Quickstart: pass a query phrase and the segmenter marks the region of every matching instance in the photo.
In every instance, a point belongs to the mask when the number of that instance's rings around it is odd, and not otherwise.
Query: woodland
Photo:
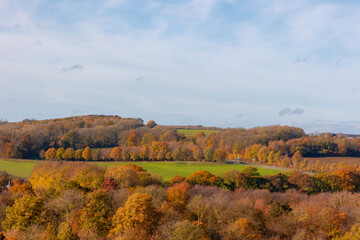
[[[187,239],[191,240],[288,239],[360,239],[360,167],[356,164],[308,163],[308,157],[326,157],[339,156],[355,157],[360,155],[360,139],[340,135],[326,134],[308,136],[302,129],[285,126],[275,126],[246,129],[226,129],[197,126],[159,126],[153,120],[145,124],[141,119],[130,119],[117,116],[104,116],[93,115],[49,120],[26,120],[16,123],[3,122],[0,126],[0,152],[2,158],[16,158],[43,159],[48,161],[38,161],[29,178],[17,179],[0,169],[0,239],[30,239],[63,240],[67,239],[180,240]],[[241,171],[233,170],[217,175],[204,171],[195,172],[187,176],[178,175],[165,182],[161,176],[151,174],[140,166],[131,163],[107,168],[95,165],[94,161],[165,161],[190,161],[221,162],[227,160],[256,163],[287,168],[284,172],[268,176],[260,176],[257,168],[250,166]],[[195,129],[199,131],[194,135],[186,135],[178,129]]]
[[[202,239],[224,239],[228,240],[253,239],[360,239],[360,174],[357,170],[343,169],[328,173],[310,175],[296,171],[281,173],[271,176],[259,176],[256,167],[247,167],[242,171],[232,170],[219,177],[206,171],[195,172],[186,178],[178,175],[166,182],[159,176],[150,174],[141,167],[131,164],[106,169],[90,163],[46,162],[38,165],[27,180],[15,179],[9,188],[8,183],[11,178],[6,172],[0,171],[0,239],[137,239],[191,240]]]
[[[330,172],[334,170],[343,168],[344,163],[338,164],[324,161],[310,162],[306,158],[317,157],[360,157],[360,138],[350,138],[345,136],[332,134],[306,135],[302,129],[288,126],[272,126],[247,129],[236,128],[213,128],[198,126],[158,126],[154,120],[144,124],[142,119],[122,118],[118,116],[90,115],[58,119],[42,120],[25,120],[21,122],[13,123],[2,122],[0,126],[0,158],[14,158],[79,161],[211,161],[235,160],[315,172]],[[178,129],[195,129],[199,131],[193,136],[181,133]],[[203,133],[212,129],[211,134]]]

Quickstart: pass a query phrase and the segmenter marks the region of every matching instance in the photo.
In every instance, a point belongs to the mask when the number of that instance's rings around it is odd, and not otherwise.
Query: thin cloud
[[[146,78],[143,76],[139,76],[134,80],[138,82],[145,80],[144,79]]]
[[[69,67],[65,67],[61,69],[61,72],[71,72],[83,69],[83,66],[79,64],[77,64]]]
[[[280,109],[279,116],[281,117],[287,115],[291,115],[291,111],[292,112],[290,108],[285,108],[281,110]]]
[[[279,115],[281,117],[288,115],[288,116],[293,115],[302,115],[304,112],[304,110],[299,108],[294,108],[296,109],[292,110],[289,108],[282,108],[284,109],[280,110]]]
[[[244,114],[240,113],[236,116],[236,119],[243,118],[244,116]]]
[[[293,116],[294,114],[301,115],[304,113],[304,110],[299,108],[297,108],[292,111]]]

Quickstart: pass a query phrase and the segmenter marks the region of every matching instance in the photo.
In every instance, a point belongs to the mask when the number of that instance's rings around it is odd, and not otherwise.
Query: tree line
[[[332,170],[336,166],[318,166],[322,164],[309,165],[305,158],[309,157],[344,156],[360,156],[360,139],[344,137],[340,135],[324,134],[317,136],[306,136],[303,130],[299,128],[284,126],[274,126],[245,129],[228,129],[213,128],[214,132],[206,135],[203,130],[208,129],[201,126],[186,127],[192,129],[197,129],[198,133],[193,136],[187,136],[177,131],[182,126],[158,126],[155,121],[150,121],[145,125],[141,119],[122,118],[118,116],[88,115],[84,116],[39,121],[35,120],[27,120],[17,123],[5,123],[0,126],[0,156],[4,158],[38,158],[50,160],[116,161],[160,161],[164,160],[173,161],[222,161],[226,159],[240,160],[316,172]]]

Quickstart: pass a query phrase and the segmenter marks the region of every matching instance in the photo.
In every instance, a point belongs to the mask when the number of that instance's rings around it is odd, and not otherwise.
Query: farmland
[[[221,175],[221,174],[231,170],[236,169],[240,171],[244,168],[251,165],[224,164],[210,163],[206,163],[190,162],[192,163],[184,162],[132,162],[142,167],[152,174],[162,175],[164,180],[168,180],[177,175],[181,175],[186,177],[195,172],[202,170],[206,170],[212,173]],[[0,160],[0,170],[5,171],[15,177],[25,178],[29,176],[37,161],[17,160]],[[96,165],[107,167],[115,167],[119,165],[129,164],[129,162],[95,162]],[[261,175],[272,175],[280,171],[256,166],[258,168]]]
[[[136,162],[135,164],[141,166],[149,172],[155,174],[162,175],[164,180],[168,180],[177,175],[181,175],[186,177],[195,172],[203,170],[206,170],[212,173],[219,175],[228,171],[236,169],[240,171],[249,165],[228,164],[196,163],[174,162]],[[256,165],[261,175],[272,175],[280,171],[264,168],[260,168]],[[117,162],[107,163],[101,162],[95,163],[100,166],[111,167],[117,166],[121,164],[129,164],[127,163]]]

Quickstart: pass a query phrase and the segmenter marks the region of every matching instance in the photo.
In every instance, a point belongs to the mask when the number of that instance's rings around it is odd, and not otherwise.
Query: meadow
[[[208,135],[215,132],[215,133],[219,131],[217,130],[205,130],[189,129],[177,129],[178,134],[179,133],[183,133],[186,136],[195,136],[197,133],[202,131],[206,135]]]
[[[152,174],[162,175],[164,180],[168,180],[177,175],[181,175],[186,177],[195,172],[203,170],[206,170],[212,173],[220,175],[228,171],[236,169],[240,171],[246,167],[252,165],[232,164],[206,163],[191,162],[130,162],[141,166],[145,169]],[[36,163],[42,162],[41,161],[21,160],[0,160],[0,171],[5,171],[14,177],[27,178],[30,174]],[[282,171],[277,169],[271,169],[263,167],[255,166],[258,168],[260,175],[272,175]],[[106,167],[115,167],[119,165],[129,164],[129,162],[94,162],[96,165]]]

